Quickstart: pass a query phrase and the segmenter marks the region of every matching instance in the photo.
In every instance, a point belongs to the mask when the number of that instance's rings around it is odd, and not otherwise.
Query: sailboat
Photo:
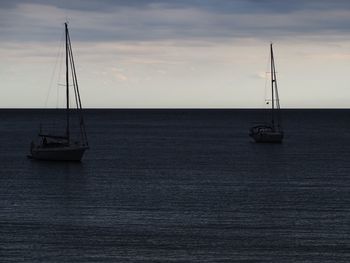
[[[271,64],[270,62],[271,70],[271,96],[272,94],[271,103],[271,122],[263,124],[257,125],[251,128],[249,132],[249,136],[253,138],[255,142],[268,143],[281,143],[283,139],[284,134],[281,123],[280,112],[280,107],[278,91],[276,74],[274,58],[273,48],[273,44],[271,42],[270,47],[270,56]]]
[[[66,82],[66,110],[66,117],[65,132],[58,134],[42,133],[41,127],[38,135],[39,139],[38,143],[32,141],[30,148],[30,153],[29,158],[40,160],[63,161],[81,161],[85,151],[90,148],[89,147],[84,122],[80,95],[73,56],[69,32],[67,23],[65,23],[65,62],[66,70],[65,74]],[[74,92],[74,96],[76,104],[76,113],[78,113],[80,138],[77,140],[73,139],[71,135],[70,115],[73,113],[73,109],[70,109],[70,87],[69,76],[71,72],[71,79]]]

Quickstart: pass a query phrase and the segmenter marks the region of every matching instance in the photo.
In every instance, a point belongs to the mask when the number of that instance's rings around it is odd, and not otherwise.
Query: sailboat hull
[[[41,147],[33,148],[31,151],[31,155],[28,156],[29,158],[38,160],[55,161],[81,161],[85,151],[89,148],[85,146],[68,146],[64,147],[50,148]]]
[[[272,127],[260,126],[256,126],[258,127],[253,127],[250,131],[249,136],[253,138],[255,142],[260,143],[282,143],[284,135],[283,131],[273,129]]]

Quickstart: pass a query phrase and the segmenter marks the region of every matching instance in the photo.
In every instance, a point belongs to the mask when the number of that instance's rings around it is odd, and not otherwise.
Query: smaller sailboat
[[[66,83],[66,131],[62,134],[58,134],[42,133],[41,127],[38,135],[39,139],[38,143],[33,141],[31,144],[29,158],[41,160],[62,161],[81,161],[84,153],[87,149],[89,149],[82,111],[82,107],[78,84],[70,39],[67,22],[65,25],[65,38],[66,42],[65,45]],[[71,113],[69,97],[70,93],[69,73],[71,73],[72,79],[72,86],[73,86],[77,112],[79,117],[79,140],[73,140],[70,129],[70,117]]]
[[[271,103],[271,122],[258,125],[251,128],[249,132],[249,136],[253,138],[255,142],[268,143],[281,143],[283,139],[284,134],[281,123],[280,112],[279,94],[278,93],[276,73],[275,66],[273,49],[273,45],[271,42],[270,46],[271,74],[271,96],[272,94]]]

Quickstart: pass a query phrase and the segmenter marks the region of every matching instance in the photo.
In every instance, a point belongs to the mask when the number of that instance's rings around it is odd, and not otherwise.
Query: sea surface
[[[285,137],[283,144],[255,144],[248,138],[248,129],[254,122],[263,120],[269,114],[261,110],[85,110],[85,118],[90,146],[81,163],[62,163],[35,161],[26,158],[31,140],[36,137],[40,122],[46,123],[60,115],[55,111],[29,110],[0,110],[0,262],[350,262],[350,110],[283,110],[282,115]]]

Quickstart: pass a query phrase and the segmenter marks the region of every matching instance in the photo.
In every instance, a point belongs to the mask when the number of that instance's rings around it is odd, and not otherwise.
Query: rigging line
[[[57,66],[58,63],[62,54],[63,46],[63,38],[64,34],[61,35],[60,43],[57,50],[55,62],[53,70],[51,74],[48,91],[46,95],[44,106],[44,108],[47,108],[50,95],[52,90],[53,84],[53,79],[54,79]],[[47,113],[45,111],[43,112],[42,113],[40,119],[43,120]],[[43,130],[42,125],[40,122],[40,132]]]
[[[81,118],[80,117],[79,106],[77,96],[77,94],[76,79],[75,79],[73,71],[70,73],[72,74],[72,78],[74,94],[74,98],[76,106],[77,111],[76,113],[78,114],[74,114],[75,116],[75,118],[76,116],[79,122]],[[80,139],[84,142],[83,131],[80,125],[79,124],[80,128]],[[71,55],[70,57],[70,62],[71,68],[73,68],[72,59]],[[71,100],[71,105],[73,105],[72,97]]]
[[[60,86],[67,86],[65,85],[60,84],[61,80],[60,81],[60,77],[62,78],[63,59],[58,60],[60,61],[58,76],[57,92],[56,101],[56,107],[58,110],[59,106],[59,101],[60,97],[59,96]],[[62,41],[63,43],[64,34],[63,32],[62,35]],[[62,50],[63,50],[63,44],[61,44]],[[61,58],[63,55],[63,51],[62,53]]]
[[[264,92],[264,96],[262,110],[263,108],[263,118],[264,122],[266,122],[268,118],[268,112],[265,110],[270,107],[271,101],[268,94],[270,94],[270,88],[267,88],[270,83],[270,61],[270,51],[268,51],[266,56],[267,60],[266,58],[265,76],[265,83]]]
[[[71,69],[71,73],[73,86],[74,94],[76,96],[74,96],[77,109],[79,109],[79,106],[77,96],[76,84],[76,79],[74,75],[74,66],[72,54],[70,45],[69,48],[69,57]]]
[[[63,48],[63,41],[64,35],[63,33],[60,40],[60,44],[56,56],[54,68],[52,72],[49,85],[49,89],[45,100],[45,109],[48,105],[48,102],[49,98],[53,85],[53,81],[55,74],[58,62],[61,59],[59,59],[61,56]]]
[[[78,110],[79,108],[79,106],[77,94],[77,87],[78,85],[75,70],[75,68],[73,54],[71,45],[70,36],[68,33],[69,51],[68,49],[70,62],[72,78],[73,86],[75,94],[76,106]]]
[[[280,103],[278,89],[277,74],[275,69],[276,67],[274,62],[274,77],[275,81],[274,84],[275,96],[276,108],[278,109],[277,112],[277,124],[280,129],[282,127],[281,116],[280,107]]]
[[[265,75],[265,81],[264,98],[264,103],[263,108],[265,109],[267,104],[269,105],[270,100],[268,94],[271,94],[268,91],[270,90],[267,87],[268,83],[270,83],[269,72],[270,74],[270,68],[269,70],[270,64],[270,56],[269,51],[266,57],[267,58],[266,65],[265,70],[266,68]]]
[[[267,103],[268,105],[270,100],[267,96],[267,90],[268,76],[268,72],[265,72],[265,78],[264,76],[265,81],[264,94],[264,98],[263,103],[264,103],[262,108],[265,108]]]
[[[276,83],[275,87],[276,99],[276,105],[278,109],[277,114],[278,126],[281,127],[282,125],[282,120],[281,122],[282,118],[281,119],[280,105],[279,94],[277,86],[277,80]]]
[[[58,85],[57,89],[56,100],[56,109],[58,109],[59,105],[59,94],[60,88]]]
[[[82,110],[82,106],[78,84],[76,73],[76,70],[73,55],[70,38],[70,35],[68,34],[69,47],[69,51],[71,59],[71,69],[72,67],[73,80],[75,84],[74,88],[77,101],[77,107],[80,118],[80,125],[81,135],[84,144],[88,145],[88,141],[84,123],[84,120]]]
[[[74,67],[72,67],[74,75],[76,86],[78,98],[80,111],[82,109],[82,105],[80,97],[80,93],[79,91],[77,78],[76,74],[76,70],[74,61],[73,57],[72,48],[70,44],[70,51],[72,59],[72,66]],[[70,35],[68,35],[69,43],[71,43],[70,40]]]
[[[77,115],[79,122],[80,133],[81,139],[83,143],[84,144],[88,145],[86,132],[85,129],[83,117],[81,104],[79,91],[78,86],[77,77],[76,77],[74,61],[73,57],[72,50],[70,50],[71,54],[71,64],[73,69],[72,76],[73,74],[74,84],[75,84],[74,87],[75,96],[77,111],[78,114]]]
[[[84,145],[86,141],[86,137],[84,133],[85,133],[81,124],[82,120],[82,116],[80,105],[78,100],[79,96],[78,91],[78,87],[77,78],[75,72],[75,68],[73,56],[70,39],[69,34],[68,35],[68,49],[69,59],[71,70],[72,79],[74,94],[75,95],[74,97],[76,105],[77,111],[77,115],[76,116],[80,122],[79,129],[80,127],[80,138],[83,143]],[[70,98],[71,100],[73,99],[71,98]],[[73,105],[73,103],[70,104]]]
[[[77,89],[77,80],[75,74],[75,69],[73,56],[70,39],[68,34],[68,43],[69,43],[68,47],[69,59],[71,70],[72,79],[74,94],[75,102],[77,110],[77,115],[79,121],[80,119],[79,104],[78,100]],[[82,141],[84,140],[83,136],[83,132],[80,126],[80,136]],[[70,104],[73,105],[73,103]]]

